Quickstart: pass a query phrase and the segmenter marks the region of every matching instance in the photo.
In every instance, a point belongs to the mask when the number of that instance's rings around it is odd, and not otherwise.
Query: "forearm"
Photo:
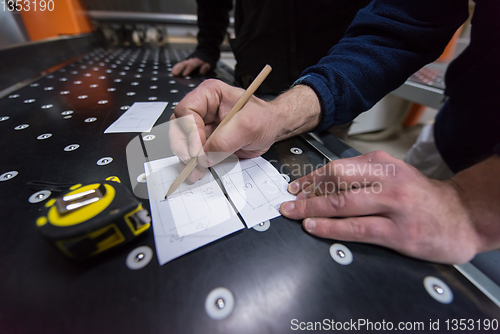
[[[321,115],[321,107],[317,95],[310,87],[303,85],[298,85],[279,96],[272,102],[272,109],[277,115],[278,125],[280,129],[277,134],[276,141],[278,141],[312,130],[319,124]]]
[[[500,248],[500,180],[498,176],[500,171],[500,157],[496,155],[478,164],[459,173],[449,181],[457,190],[464,206],[467,211],[479,238],[478,252],[482,252]]]
[[[468,16],[467,0],[442,0],[437,2],[433,0],[409,1],[376,0],[359,12],[343,38],[318,64],[305,70],[298,82],[312,87],[319,96],[323,114],[323,119],[320,129],[350,122],[360,113],[367,110],[387,94],[398,87],[414,72],[424,65],[436,59],[440,54],[455,31]]]
[[[198,8],[198,26],[199,30],[198,37],[198,45],[196,50],[191,57],[195,56],[209,63],[213,69],[220,56],[219,48],[224,38],[229,22],[229,12],[232,7],[232,0],[219,0],[215,1],[211,0],[197,0]]]

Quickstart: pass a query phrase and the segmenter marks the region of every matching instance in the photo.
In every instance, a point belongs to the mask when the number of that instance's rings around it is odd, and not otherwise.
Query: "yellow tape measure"
[[[147,212],[139,201],[122,185],[117,177],[110,177],[103,181],[84,185],[78,184],[71,187],[68,192],[57,198],[49,200],[46,204],[46,214],[38,218],[36,223],[42,235],[61,250],[67,256],[74,259],[85,259],[96,255],[134,239],[149,229],[151,224],[151,220]]]

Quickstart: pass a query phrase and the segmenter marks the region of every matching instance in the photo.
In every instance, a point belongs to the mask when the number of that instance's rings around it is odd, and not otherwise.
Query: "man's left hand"
[[[479,250],[480,238],[470,217],[462,202],[456,184],[451,181],[438,181],[429,179],[411,166],[381,151],[377,151],[357,157],[333,161],[314,172],[289,184],[289,191],[297,196],[296,201],[282,203],[280,210],[284,216],[294,219],[304,219],[303,226],[311,234],[326,238],[375,244],[391,248],[405,255],[435,262],[450,263],[462,263],[471,259]]]

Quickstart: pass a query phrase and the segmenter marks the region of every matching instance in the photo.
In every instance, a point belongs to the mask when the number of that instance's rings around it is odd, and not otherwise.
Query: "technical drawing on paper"
[[[233,188],[237,191],[241,198],[244,198],[247,204],[254,210],[264,205],[268,205],[269,203],[283,195],[283,194],[273,180],[264,176],[265,172],[259,165],[255,164],[253,166],[249,166],[239,171],[229,171],[225,170],[226,174],[222,177],[225,188]],[[236,173],[241,173],[241,177],[234,177]],[[255,183],[259,181],[259,185]]]
[[[173,181],[182,170],[184,166],[178,162],[178,157],[172,157],[145,163],[146,176],[155,241],[158,259],[161,265],[193,250],[239,230],[243,228],[243,225],[210,173],[207,173],[203,179],[191,185],[185,183],[165,201],[164,196]]]
[[[220,188],[209,171],[207,171],[204,178],[191,185],[185,182],[179,186],[177,190],[165,200],[163,197],[172,183],[185,166],[175,160],[168,168],[153,169],[150,177],[155,189],[161,189],[159,193],[154,198],[163,201],[168,201],[175,225],[177,229],[178,236],[184,236],[208,229],[223,222],[236,214],[226,199]],[[147,171],[147,176],[151,171]]]
[[[223,162],[213,167],[220,178],[230,198],[241,215],[249,228],[254,226],[266,220],[279,216],[279,207],[282,202],[295,199],[295,196],[289,194],[287,190],[288,184],[273,166],[263,158],[258,158],[243,160],[238,162],[230,158]]]

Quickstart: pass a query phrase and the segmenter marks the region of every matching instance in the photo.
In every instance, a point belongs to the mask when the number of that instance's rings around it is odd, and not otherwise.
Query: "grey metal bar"
[[[322,140],[314,133],[305,133],[300,135],[305,141],[315,149],[328,160],[331,161],[339,159],[339,157],[323,145],[324,144]]]
[[[197,24],[197,15],[177,14],[153,13],[142,12],[142,13],[133,12],[111,11],[99,11],[95,10],[93,11],[88,11],[90,18],[97,21],[131,23],[151,23],[172,24],[193,25]]]
[[[498,306],[500,307],[500,287],[496,284],[473,265],[469,262],[461,265],[455,265],[454,267],[460,272],[472,283],[489,298]]]
[[[436,109],[440,109],[444,102],[444,90],[415,82],[408,79],[404,84],[392,92],[390,94],[409,100],[409,101],[418,103]]]
[[[87,12],[90,18],[96,21],[122,23],[150,23],[167,24],[190,25],[197,25],[197,15],[185,14],[173,14],[159,13],[137,12],[115,11],[91,10]],[[230,26],[234,26],[234,18],[230,16]]]
[[[361,155],[361,153],[347,144],[342,140],[336,136],[326,131],[319,133],[315,133],[316,138],[319,138],[324,146],[334,154],[340,158],[346,158],[355,157]]]

